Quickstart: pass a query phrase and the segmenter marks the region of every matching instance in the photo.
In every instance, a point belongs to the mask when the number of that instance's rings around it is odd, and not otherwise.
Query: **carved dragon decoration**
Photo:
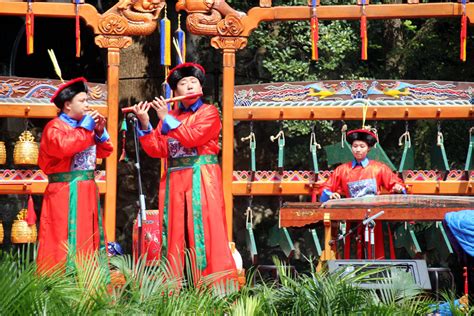
[[[235,10],[223,0],[179,0],[176,4],[176,11],[185,10],[189,14],[187,18],[187,28],[190,32],[195,34],[215,36],[217,35],[238,36],[243,30],[243,25],[240,19],[247,14]]]
[[[99,22],[99,29],[103,34],[116,35],[149,35],[157,28],[157,20],[161,11],[166,4],[166,0],[120,0],[116,5],[103,14]]]

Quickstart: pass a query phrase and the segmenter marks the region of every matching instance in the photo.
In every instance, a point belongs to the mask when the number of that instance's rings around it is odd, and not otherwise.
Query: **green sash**
[[[203,225],[202,214],[201,191],[201,165],[207,165],[218,164],[218,159],[216,155],[202,155],[198,156],[175,158],[168,159],[168,164],[166,183],[163,217],[162,246],[163,252],[167,253],[168,212],[169,204],[169,181],[171,172],[179,170],[188,167],[192,167],[193,171],[192,186],[192,210],[194,222],[194,238],[198,269],[203,270],[207,266]]]
[[[69,200],[68,223],[68,252],[67,256],[66,269],[71,272],[74,268],[74,262],[76,254],[77,240],[77,214],[78,194],[77,183],[80,181],[94,180],[94,170],[77,170],[72,172],[57,173],[48,175],[48,179],[49,183],[54,183],[65,182],[69,183]],[[99,238],[100,242],[99,246],[100,251],[105,251],[105,241],[102,223],[102,216],[101,212],[99,192],[96,189],[96,195],[98,203],[98,216]]]

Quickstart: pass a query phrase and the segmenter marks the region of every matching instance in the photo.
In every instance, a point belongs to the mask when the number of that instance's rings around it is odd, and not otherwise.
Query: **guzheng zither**
[[[445,214],[449,212],[470,209],[474,209],[474,197],[462,196],[447,196],[415,195],[381,195],[377,196],[370,196],[359,198],[352,198],[336,200],[331,200],[324,203],[285,203],[280,210],[280,227],[301,227],[323,221],[324,225],[324,250],[320,258],[321,262],[327,260],[335,259],[335,254],[331,246],[330,242],[333,235],[331,221],[339,221],[343,220],[352,221],[361,221],[368,217],[383,211],[383,214],[376,219],[378,220],[393,221],[439,221],[444,219]]]
[[[368,208],[374,214],[383,210],[384,214],[377,220],[392,221],[436,221],[444,219],[444,215],[448,212],[469,209],[474,209],[474,197],[466,196],[446,196],[424,195],[380,195],[358,198],[351,198],[336,200],[330,200],[324,203],[285,203],[280,210],[280,227],[300,227],[314,223],[326,219],[338,221],[343,220],[353,221],[362,220],[366,217]]]

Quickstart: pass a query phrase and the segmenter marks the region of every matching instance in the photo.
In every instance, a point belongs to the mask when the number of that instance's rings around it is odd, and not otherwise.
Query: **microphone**
[[[339,234],[336,239],[333,239],[328,242],[329,245],[331,246],[335,244],[337,242],[343,239],[344,237],[344,235]]]
[[[133,122],[137,120],[137,117],[135,113],[131,112],[130,112],[126,115],[126,119],[130,121],[134,121]]]
[[[362,224],[365,225],[366,225],[377,218],[384,214],[384,211],[380,211],[380,212],[364,220],[363,220]]]

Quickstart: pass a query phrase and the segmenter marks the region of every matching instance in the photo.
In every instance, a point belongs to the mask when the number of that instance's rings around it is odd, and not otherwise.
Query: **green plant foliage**
[[[352,22],[338,21],[325,22],[320,24],[320,40],[319,45],[320,61],[316,63],[310,60],[311,50],[311,43],[309,39],[309,23],[300,21],[298,22],[280,22],[263,24],[253,32],[249,40],[249,49],[254,50],[263,56],[262,65],[264,69],[264,76],[273,82],[309,81],[313,80],[336,79],[344,78],[346,70],[342,69],[347,66],[346,59],[357,53],[357,48],[353,44],[353,39],[356,35],[351,27]],[[354,78],[354,73],[349,76]]]
[[[101,266],[99,257],[91,256],[77,260],[75,272],[70,273],[50,271],[47,275],[39,275],[36,271],[36,265],[24,251],[16,254],[1,253],[0,268],[0,315],[7,315],[155,315],[368,315],[425,315],[437,307],[414,282],[408,275],[397,270],[373,269],[337,272],[329,274],[325,269],[317,273],[313,265],[307,274],[295,275],[291,268],[274,258],[274,264],[277,268],[278,280],[264,281],[255,270],[248,273],[247,285],[238,290],[234,286],[217,282],[224,274],[203,277],[195,270],[187,269],[184,277],[174,277],[165,261],[150,267],[143,258],[137,261],[128,256],[109,258],[112,270],[112,284],[109,280],[109,271]],[[445,293],[442,299],[451,304],[450,308],[454,315],[462,315],[454,303],[454,293]],[[357,286],[362,282],[375,282],[385,287],[380,290],[365,290]],[[187,254],[185,259],[188,267],[192,256]],[[117,282],[117,276],[121,277],[122,282]]]

